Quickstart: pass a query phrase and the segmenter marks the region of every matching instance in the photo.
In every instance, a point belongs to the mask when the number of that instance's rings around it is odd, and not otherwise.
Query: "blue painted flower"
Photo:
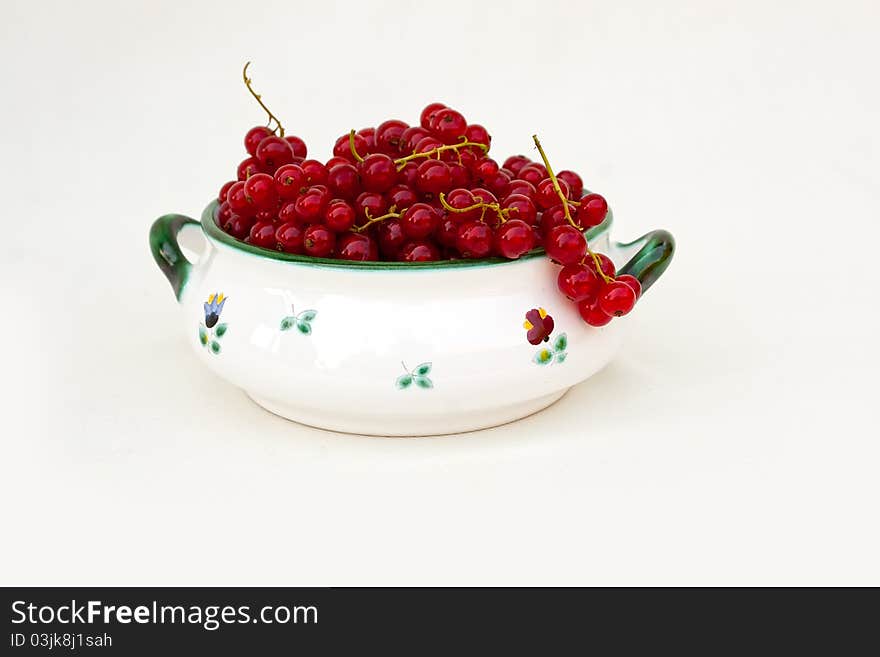
[[[222,294],[215,293],[215,294],[210,295],[206,303],[204,303],[205,317],[205,324],[207,328],[212,328],[217,324],[221,312],[227,298]]]

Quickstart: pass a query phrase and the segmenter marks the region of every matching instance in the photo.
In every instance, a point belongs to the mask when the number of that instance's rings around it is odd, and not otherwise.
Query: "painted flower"
[[[215,293],[215,294],[210,295],[206,303],[204,303],[205,317],[205,324],[207,328],[212,328],[217,324],[221,312],[227,298],[222,294]]]
[[[523,326],[527,331],[527,338],[530,343],[534,345],[539,345],[542,341],[547,342],[554,328],[554,321],[544,308],[530,309],[526,314]]]

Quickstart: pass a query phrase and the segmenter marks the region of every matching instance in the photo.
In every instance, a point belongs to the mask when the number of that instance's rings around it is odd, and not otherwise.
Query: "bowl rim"
[[[216,199],[207,205],[202,214],[200,225],[208,240],[241,252],[267,260],[313,266],[330,267],[342,269],[395,270],[456,269],[471,267],[480,267],[509,265],[541,257],[546,254],[543,247],[537,247],[515,260],[498,257],[475,259],[443,260],[425,262],[353,261],[294,254],[262,248],[235,239],[220,228],[216,221],[216,217],[220,202]],[[605,220],[600,224],[585,231],[584,235],[589,242],[609,230],[613,222],[613,214],[609,205]]]

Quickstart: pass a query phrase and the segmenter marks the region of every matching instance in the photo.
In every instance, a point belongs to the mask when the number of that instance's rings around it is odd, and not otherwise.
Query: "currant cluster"
[[[236,179],[221,186],[216,222],[229,235],[258,247],[318,257],[360,261],[377,260],[412,262],[497,256],[515,260],[540,245],[561,268],[558,278],[558,289],[577,304],[579,313],[588,324],[601,326],[631,310],[642,290],[636,277],[617,274],[610,258],[591,251],[582,232],[603,222],[607,212],[607,203],[601,195],[584,192],[582,178],[572,170],[553,172],[539,142],[534,138],[544,164],[516,154],[500,163],[489,156],[491,136],[483,125],[468,122],[461,113],[438,102],[425,107],[416,126],[394,119],[338,137],[330,160],[309,159],[305,142],[297,136],[285,136],[284,128],[253,90],[245,67],[244,80],[248,89],[270,118],[269,125],[250,128],[243,141],[248,155],[238,166]]]

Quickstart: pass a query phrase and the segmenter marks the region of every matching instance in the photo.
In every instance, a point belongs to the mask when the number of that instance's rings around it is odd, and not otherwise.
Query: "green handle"
[[[193,265],[185,257],[178,244],[178,233],[185,226],[189,224],[199,225],[197,221],[187,216],[175,214],[168,214],[157,219],[153,224],[150,230],[149,240],[152,254],[159,267],[169,280],[176,298],[179,300]]]
[[[637,253],[624,265],[618,270],[618,274],[629,274],[635,276],[641,283],[643,292],[647,290],[660,276],[670,264],[675,248],[675,241],[671,233],[665,230],[655,230],[629,243],[616,243],[617,248],[625,249],[641,245]]]

